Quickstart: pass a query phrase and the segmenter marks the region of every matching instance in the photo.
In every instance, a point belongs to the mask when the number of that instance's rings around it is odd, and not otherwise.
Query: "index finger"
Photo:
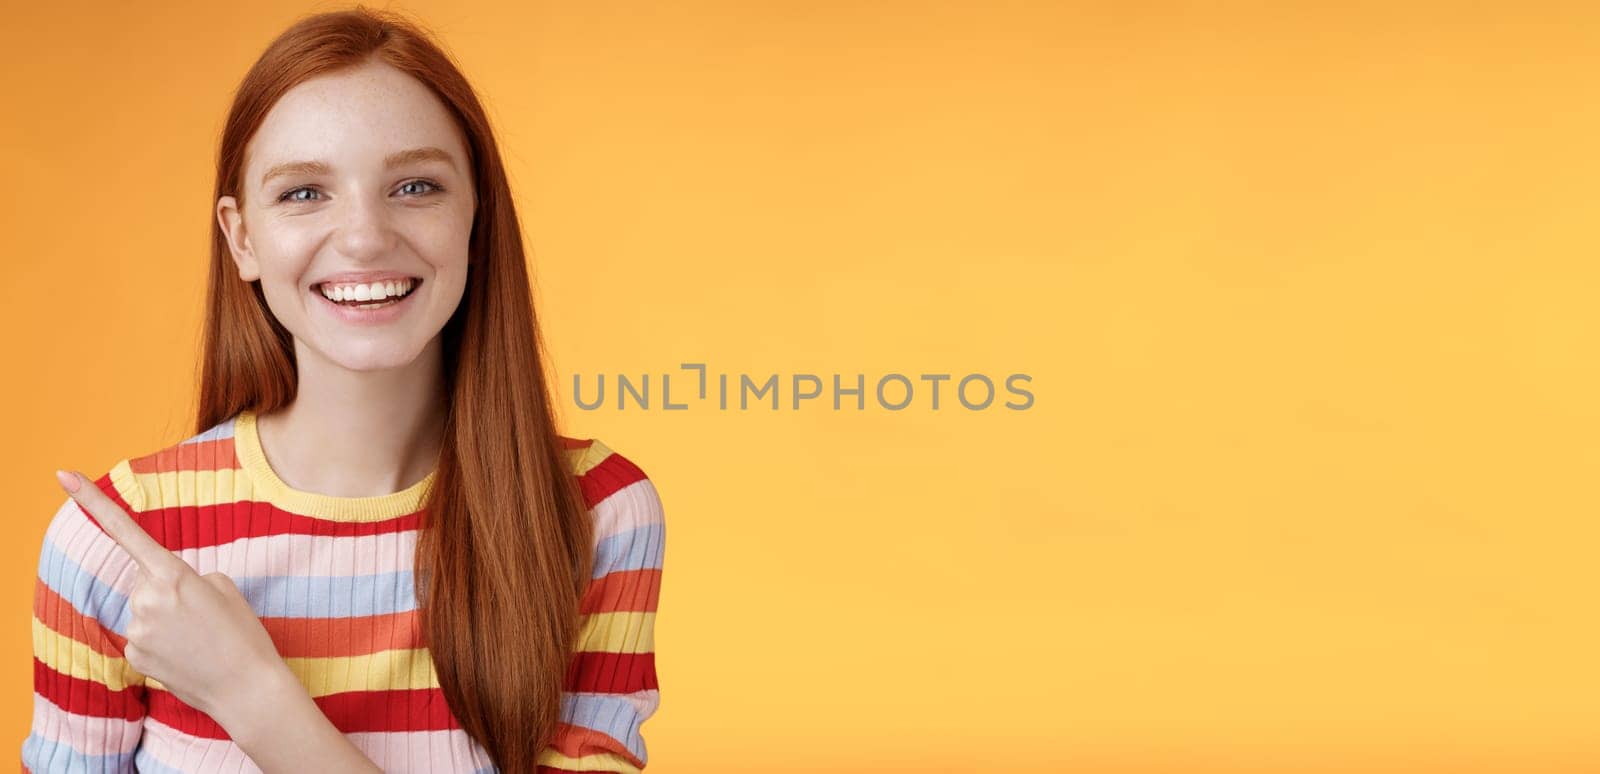
[[[168,574],[178,569],[174,563],[187,567],[180,558],[168,550],[146,532],[96,485],[75,471],[64,474],[77,483],[77,490],[68,490],[69,496],[96,521],[113,540],[129,553],[142,570],[155,574]],[[64,487],[68,481],[62,480]]]

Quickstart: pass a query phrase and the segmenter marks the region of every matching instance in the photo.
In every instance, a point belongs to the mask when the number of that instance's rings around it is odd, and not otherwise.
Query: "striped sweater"
[[[336,497],[295,490],[284,483],[265,461],[252,412],[247,410],[187,440],[149,455],[121,460],[94,482],[153,537],[199,572],[225,572],[237,582],[292,671],[332,723],[385,772],[496,772],[486,752],[462,730],[444,700],[417,618],[413,565],[422,498],[436,473],[399,492],[375,497]],[[21,744],[24,772],[260,772],[216,722],[131,668],[122,656],[129,614],[127,602],[135,564],[69,497],[50,522],[41,549],[33,608],[34,698],[31,733]],[[539,772],[637,772],[647,761],[640,725],[656,711],[658,696],[652,634],[663,558],[664,525],[658,492],[639,468],[595,439],[562,439],[595,523],[595,566],[581,606],[582,628],[565,679],[558,736],[539,756]]]

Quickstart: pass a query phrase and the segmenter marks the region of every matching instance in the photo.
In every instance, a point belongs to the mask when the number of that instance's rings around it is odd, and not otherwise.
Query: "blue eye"
[[[299,198],[294,195],[301,192],[316,193],[316,189],[303,186],[290,189],[277,197],[277,201],[282,202],[288,201],[301,202],[313,201],[315,199]],[[440,185],[430,180],[422,179],[416,179],[403,184],[402,189],[416,184],[420,184],[431,187],[432,191],[422,191],[417,195],[446,190]]]
[[[414,184],[423,184],[429,186],[436,191],[440,191],[444,190],[442,186],[429,180],[421,179],[410,181],[404,185],[408,186]]]

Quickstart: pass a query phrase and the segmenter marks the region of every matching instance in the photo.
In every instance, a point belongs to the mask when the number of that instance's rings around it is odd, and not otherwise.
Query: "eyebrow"
[[[456,169],[455,159],[448,152],[433,146],[425,146],[401,151],[388,155],[384,160],[384,169],[388,170],[408,164],[429,161],[442,161],[450,165],[452,169]],[[331,174],[331,166],[324,161],[297,161],[281,163],[268,169],[260,180],[263,187],[275,177],[291,175],[324,175]]]

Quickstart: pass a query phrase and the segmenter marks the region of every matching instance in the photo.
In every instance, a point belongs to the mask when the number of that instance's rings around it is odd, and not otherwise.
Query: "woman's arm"
[[[265,774],[302,774],[315,771],[342,774],[382,774],[382,770],[369,759],[328,720],[304,687],[282,661],[254,672],[255,683],[247,689],[242,689],[231,707],[219,710],[220,717],[214,717],[234,741]]]
[[[130,667],[123,654],[127,599],[124,593],[132,562],[69,498],[57,511],[44,536],[39,557],[32,610],[33,704],[31,730],[21,746],[21,764],[25,772],[69,771],[136,772],[135,758],[147,713],[145,676]],[[117,496],[108,473],[93,482],[110,496]]]
[[[561,720],[552,742],[537,758],[541,774],[575,774],[579,772],[624,772],[635,774],[645,769],[649,757],[641,727],[656,714],[660,699],[656,670],[654,635],[664,557],[665,524],[662,503],[653,484],[636,464],[613,451],[583,477],[586,496],[593,500],[596,546],[593,577],[581,603],[582,625],[566,680]]]
[[[202,575],[150,535],[127,511],[138,511],[113,484],[115,477],[129,473],[124,465],[93,483],[79,474],[58,471],[58,479],[77,507],[64,507],[50,530],[58,535],[70,528],[87,538],[72,543],[100,547],[92,561],[56,561],[48,539],[41,560],[41,580],[56,579],[61,594],[116,598],[117,640],[103,637],[119,657],[114,663],[100,656],[79,661],[53,656],[75,676],[122,667],[120,672],[133,672],[144,684],[158,684],[181,701],[213,718],[263,772],[290,774],[319,771],[367,774],[382,772],[336,729],[294,676],[250,604],[230,577],[216,571]],[[106,764],[135,771],[133,755],[126,747],[137,735],[122,733],[111,744],[102,738],[84,737],[82,745],[96,750],[84,753],[69,734],[66,742],[94,768],[97,755],[113,754]],[[110,584],[84,571],[58,572],[55,567],[107,565],[107,557],[115,557],[120,569]],[[41,757],[52,751],[42,735],[24,748],[24,765],[38,771]],[[134,680],[129,675],[101,675],[101,683],[111,690]],[[120,592],[116,585],[124,575],[133,578]],[[53,617],[74,620],[71,614],[57,614]]]

